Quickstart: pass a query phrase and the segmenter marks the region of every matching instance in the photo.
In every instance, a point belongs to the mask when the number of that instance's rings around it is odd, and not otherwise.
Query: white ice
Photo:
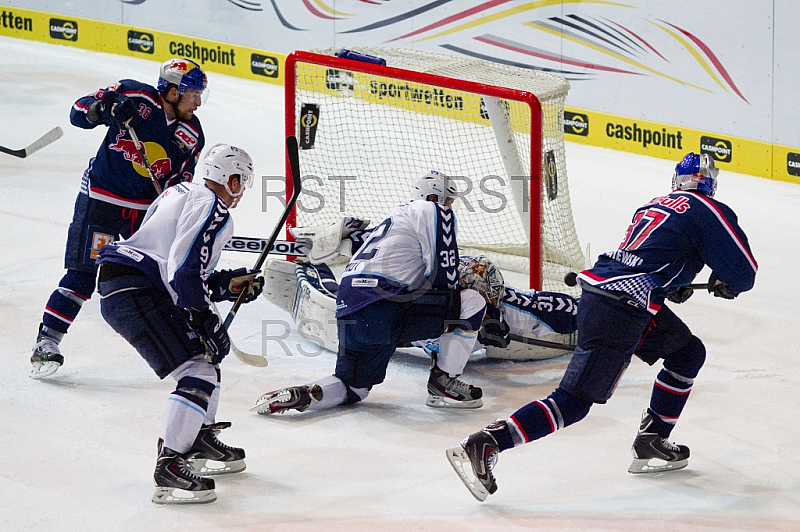
[[[69,108],[76,98],[124,77],[155,83],[158,63],[0,37],[0,144],[19,149],[59,124],[65,137],[25,160],[0,153],[0,321],[4,367],[0,389],[0,530],[150,531],[251,530],[800,530],[800,402],[797,316],[798,284],[800,186],[722,171],[717,198],[735,208],[760,266],[755,289],[730,302],[699,293],[676,310],[708,347],[708,357],[672,439],[691,447],[692,455],[687,469],[649,477],[627,474],[630,446],[658,369],[634,360],[609,404],[594,407],[585,421],[531,444],[502,454],[495,470],[500,490],[483,505],[475,501],[454,474],[443,453],[470,433],[555,389],[567,362],[566,357],[535,363],[516,363],[473,356],[463,378],[484,388],[485,406],[477,411],[440,411],[425,406],[428,360],[406,351],[395,355],[385,380],[362,405],[321,414],[263,417],[247,412],[262,392],[332,373],[335,357],[330,353],[306,356],[314,347],[295,334],[266,346],[270,364],[262,370],[246,366],[231,356],[224,361],[219,419],[234,422],[222,440],[246,448],[248,468],[242,475],[218,480],[218,502],[201,507],[161,507],[151,504],[152,474],[165,402],[174,382],[159,381],[135,351],[100,318],[98,297],[90,299],[61,345],[67,361],[54,377],[41,381],[29,380],[29,356],[44,305],[62,275],[64,243],[81,174],[102,139],[104,128],[86,131],[68,125]],[[668,190],[674,162],[567,143],[568,170],[577,230],[583,246],[591,242],[593,255],[617,247],[634,207]],[[284,175],[283,88],[211,73],[211,99],[198,111],[209,141],[239,144],[253,154],[258,175]],[[242,349],[261,351],[261,320],[287,321],[290,317],[262,298],[240,311],[230,333]],[[280,211],[274,197],[263,212],[259,183],[234,213],[238,235],[266,237]],[[256,255],[225,253],[225,267],[253,264]]]

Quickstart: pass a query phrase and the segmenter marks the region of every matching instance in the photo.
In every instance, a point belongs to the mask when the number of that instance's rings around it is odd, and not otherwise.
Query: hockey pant
[[[473,290],[466,290],[452,294],[433,292],[409,302],[380,300],[337,320],[339,345],[335,375],[347,388],[343,404],[350,404],[364,399],[372,387],[385,379],[387,366],[397,346],[404,343],[442,336],[442,342],[438,362],[439,368],[451,374],[460,374],[473,350],[485,310],[485,303],[481,295]],[[454,296],[460,298],[455,306],[450,299]]]
[[[587,415],[593,403],[604,403],[610,398],[634,353],[651,365],[660,359],[664,359],[664,367],[659,373],[654,384],[649,410],[654,416],[656,431],[663,437],[667,437],[684,406],[693,382],[705,358],[705,350],[700,340],[693,336],[686,326],[665,304],[655,317],[622,301],[612,299],[584,291],[578,312],[579,344],[557,390],[545,399],[533,402],[521,408],[510,417],[509,426],[513,441],[506,439],[501,447],[532,441],[579,421]]]
[[[135,269],[104,262],[101,268],[99,288],[101,297],[101,312],[103,317],[115,331],[128,341],[147,362],[156,374],[163,379],[187,361],[199,355],[205,355],[205,348],[200,338],[190,325],[188,312],[176,306],[167,291],[162,287],[153,285],[144,275],[131,274]],[[107,276],[108,269],[125,275]]]
[[[73,218],[68,231],[65,255],[65,267],[67,271],[60,281],[58,287],[51,295],[46,305],[42,320],[45,333],[59,342],[78,314],[84,302],[90,298],[95,289],[97,267],[95,261],[101,247],[120,238],[129,238],[139,227],[143,218],[144,210],[126,208],[90,198],[87,194],[80,193],[75,202]]]

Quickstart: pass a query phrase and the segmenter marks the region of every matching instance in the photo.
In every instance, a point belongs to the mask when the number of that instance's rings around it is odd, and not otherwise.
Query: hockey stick
[[[265,356],[248,353],[241,350],[234,344],[233,339],[229,336],[232,351],[237,359],[248,365],[256,367],[264,367],[268,366],[268,361]],[[215,314],[222,320],[222,317],[215,303],[212,302],[211,307]]]
[[[266,259],[270,249],[276,240],[279,232],[283,227],[301,192],[301,183],[299,163],[299,157],[297,139],[293,136],[289,136],[286,141],[287,152],[290,164],[292,182],[293,186],[292,194],[285,207],[283,214],[274,229],[253,268],[260,271]],[[229,328],[239,308],[243,302],[247,287],[245,286],[233,306],[229,311],[224,323],[226,329]]]
[[[565,275],[564,279],[564,283],[568,286],[573,287],[577,285],[577,272],[570,272]],[[709,287],[708,283],[696,283],[685,286],[693,290],[707,290]]]
[[[130,120],[123,125],[128,129],[137,151],[141,158],[144,166],[155,189],[158,195],[162,194],[162,189],[155,176],[152,170],[149,162],[146,156],[145,150],[143,145],[140,141],[134,129],[130,124]]]
[[[509,340],[525,344],[561,350],[575,351],[576,345],[570,344],[565,344],[537,339],[513,334],[509,334]]]
[[[21,158],[25,158],[37,151],[56,141],[63,136],[63,130],[57,126],[25,148],[18,150],[14,150],[0,145],[0,152]]]

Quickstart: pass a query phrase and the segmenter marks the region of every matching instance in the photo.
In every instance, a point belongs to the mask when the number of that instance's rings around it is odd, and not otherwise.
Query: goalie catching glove
[[[262,293],[264,282],[264,276],[258,276],[261,272],[256,269],[248,269],[243,267],[232,270],[222,270],[216,271],[209,275],[207,280],[207,284],[211,301],[216,302],[225,301],[236,302],[242,290],[245,290],[243,303],[249,303],[255,300]]]
[[[192,308],[188,309],[191,317],[191,322],[193,329],[197,332],[205,347],[206,351],[206,358],[208,362],[215,365],[220,363],[230,351],[231,344],[230,339],[224,326],[220,321],[218,316],[208,307],[202,308]]]
[[[346,216],[331,225],[320,227],[299,227],[289,228],[290,234],[299,241],[307,241],[312,243],[311,249],[306,258],[311,264],[318,264],[332,261],[340,256],[351,257],[360,245],[354,246],[353,240],[348,239],[354,232],[362,231],[369,225],[370,221]]]

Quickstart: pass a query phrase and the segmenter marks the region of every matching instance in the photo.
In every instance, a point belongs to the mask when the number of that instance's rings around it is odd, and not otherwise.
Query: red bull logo
[[[171,172],[171,161],[163,147],[159,144],[154,142],[143,142],[143,150],[150,164],[151,171],[157,179],[162,179],[168,176]],[[115,142],[109,145],[109,149],[123,154],[125,160],[132,162],[135,171],[140,175],[144,177],[149,177],[147,170],[133,140],[125,139],[125,131],[120,131],[115,140]]]

